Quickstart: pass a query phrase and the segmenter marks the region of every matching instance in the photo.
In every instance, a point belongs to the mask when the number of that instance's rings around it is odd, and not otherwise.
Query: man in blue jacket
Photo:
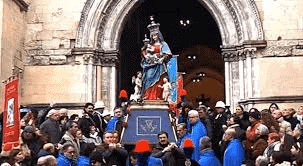
[[[75,145],[69,144],[65,144],[62,149],[63,151],[63,153],[59,154],[59,155],[57,159],[57,166],[72,166],[76,164],[76,160],[75,158],[76,154],[76,150],[74,146]]]
[[[181,123],[176,125],[178,139],[176,144],[182,149],[183,147],[182,142],[185,140],[183,139],[190,138],[191,138],[191,136],[188,132],[187,134],[186,124],[185,123]]]
[[[230,141],[224,153],[223,164],[223,166],[241,166],[242,162],[243,162],[245,157],[245,153],[244,149],[240,140],[236,139],[235,140],[236,135],[236,131],[233,129],[227,129],[223,137],[224,141]]]
[[[197,161],[199,161],[199,142],[202,137],[207,136],[207,131],[205,127],[201,122],[199,118],[199,115],[197,111],[195,110],[191,110],[188,112],[189,122],[189,131],[192,131],[188,133],[192,134],[191,135],[191,138],[194,144],[195,148],[193,153],[192,158],[193,159]]]
[[[221,166],[221,164],[219,160],[215,155],[214,151],[212,149],[212,144],[210,138],[207,136],[206,136],[200,139],[200,156],[199,165],[217,166]]]

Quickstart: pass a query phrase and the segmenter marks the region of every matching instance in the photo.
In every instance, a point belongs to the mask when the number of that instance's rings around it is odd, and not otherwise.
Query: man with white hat
[[[221,156],[219,143],[222,139],[224,132],[223,125],[226,125],[227,118],[227,114],[225,112],[225,103],[222,101],[218,101],[215,107],[216,113],[214,121],[213,130],[213,147],[215,152],[219,158],[222,158],[224,156]]]
[[[104,129],[106,128],[106,124],[105,124],[103,119],[102,114],[105,108],[104,102],[102,101],[97,101],[94,105],[93,119],[94,121],[96,126],[94,126],[98,129],[99,133],[99,136],[102,137],[105,130]]]
[[[40,128],[41,132],[49,136],[51,141],[51,143],[55,144],[59,142],[61,139],[62,135],[63,135],[61,130],[60,129],[59,124],[58,122],[60,117],[60,113],[59,110],[58,110],[53,109],[49,111],[46,117],[48,117],[48,119],[40,125]]]

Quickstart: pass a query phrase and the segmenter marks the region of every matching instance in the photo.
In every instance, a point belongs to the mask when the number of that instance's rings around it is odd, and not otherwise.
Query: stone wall
[[[26,20],[25,22],[26,12],[16,3],[20,1],[5,0],[1,1],[1,2],[0,11],[4,13],[2,13],[0,18],[2,23],[0,24],[2,30],[1,33],[1,37],[0,70],[0,78],[1,82],[4,81],[14,75],[18,75],[19,73],[23,71],[23,62],[26,57],[26,53],[24,47],[25,36],[26,28]],[[1,83],[0,88],[0,111],[2,111],[3,93],[3,84]]]

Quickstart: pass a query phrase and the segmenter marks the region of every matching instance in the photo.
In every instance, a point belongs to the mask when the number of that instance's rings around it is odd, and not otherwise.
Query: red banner
[[[20,143],[19,144],[20,128],[20,115],[19,111],[18,90],[18,78],[13,80],[6,83],[4,91],[5,95],[4,98],[4,102],[3,123],[3,139],[2,150],[7,152],[8,151],[15,147],[18,147]]]

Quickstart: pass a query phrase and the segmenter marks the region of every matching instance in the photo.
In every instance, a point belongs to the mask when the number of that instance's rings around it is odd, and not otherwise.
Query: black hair
[[[93,143],[86,143],[82,144],[82,145],[80,149],[80,155],[82,155],[88,157],[89,157],[91,153],[95,150],[95,144]]]
[[[70,116],[70,120],[75,120],[76,117],[80,117],[79,116],[78,114],[73,114]]]
[[[75,147],[73,144],[67,143],[63,145],[62,150],[64,151],[68,149],[70,147],[76,148]]]
[[[167,137],[168,139],[168,133],[164,131],[160,131],[157,135],[158,139],[160,135],[165,134]]]
[[[88,108],[89,106],[93,106],[94,108],[94,104],[92,103],[86,103],[84,107],[84,108]]]
[[[66,130],[69,130],[72,126],[74,123],[78,125],[75,121],[71,120],[69,120],[69,122],[68,120],[66,124],[65,127],[66,125]]]

